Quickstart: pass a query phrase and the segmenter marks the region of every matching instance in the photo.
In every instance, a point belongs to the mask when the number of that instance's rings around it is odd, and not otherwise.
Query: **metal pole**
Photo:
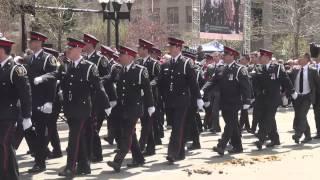
[[[107,45],[110,46],[111,46],[111,20],[109,19],[107,19]],[[111,9],[111,3],[108,3],[107,6],[107,10],[110,11]]]
[[[26,30],[25,15],[24,13],[21,13],[21,51],[24,52],[25,52],[25,51],[27,48],[27,39]]]
[[[118,16],[116,16],[115,21],[115,32],[116,46],[117,50],[119,47],[119,20]]]

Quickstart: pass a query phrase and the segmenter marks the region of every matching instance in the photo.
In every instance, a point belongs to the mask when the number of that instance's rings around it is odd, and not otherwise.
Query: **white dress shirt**
[[[143,58],[143,65],[144,65],[150,56],[146,56],[148,57]]]
[[[309,83],[308,74],[308,68],[309,64],[308,64],[304,66],[303,69],[301,68],[298,73],[295,81],[295,88],[296,92],[300,93],[300,76],[301,70],[303,70],[303,92],[300,94],[304,95],[309,94],[311,91]]]
[[[88,59],[90,59],[95,52],[96,51],[92,51],[89,55],[88,53]]]
[[[75,67],[77,67],[83,57],[81,55],[80,58],[77,60],[72,63],[74,63]]]
[[[35,60],[43,50],[44,49],[40,49],[38,52],[34,53],[34,54]]]
[[[177,62],[179,58],[182,54],[183,53],[179,53],[175,58],[174,56],[174,62]]]

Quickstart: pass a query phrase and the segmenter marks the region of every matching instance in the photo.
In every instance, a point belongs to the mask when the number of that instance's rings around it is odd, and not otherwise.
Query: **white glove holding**
[[[25,120],[24,118],[22,122],[23,130],[25,130],[29,129],[32,125],[32,123],[31,118],[26,118]]]
[[[202,105],[206,108],[210,106],[210,102],[204,102],[204,105]]]
[[[158,83],[154,80],[152,80],[150,83],[151,86],[154,86]]]
[[[36,77],[34,80],[34,85],[37,85],[42,83],[43,82],[43,78],[41,77]]]
[[[250,105],[246,104],[243,105],[243,110],[248,110],[250,107]]]
[[[105,109],[105,113],[106,113],[108,117],[111,113],[112,108],[110,107],[111,108]]]
[[[113,109],[117,104],[117,101],[110,101],[110,105]]]
[[[298,94],[299,93],[295,92],[290,96],[294,99],[292,100],[296,100],[298,96]]]
[[[155,107],[153,106],[151,107],[149,107],[148,110],[149,116],[151,117],[155,111]]]
[[[203,110],[204,104],[203,100],[201,99],[197,99],[197,105],[199,110]]]
[[[204,95],[204,91],[202,90],[200,90],[201,97],[205,96]]]
[[[52,103],[46,102],[48,103],[46,103],[42,106],[40,110],[44,113],[47,114],[51,114],[52,113],[52,109],[53,109]]]

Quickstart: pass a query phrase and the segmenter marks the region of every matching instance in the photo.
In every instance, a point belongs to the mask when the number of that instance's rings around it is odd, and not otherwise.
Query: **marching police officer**
[[[89,157],[92,162],[100,162],[103,160],[101,143],[99,133],[101,127],[105,118],[105,115],[103,103],[103,98],[101,98],[94,93],[93,100],[93,110],[92,115],[90,119],[88,128],[86,133],[88,142],[88,151]],[[87,60],[95,64],[98,68],[99,76],[102,77],[109,74],[108,69],[108,62],[106,58],[96,51],[96,47],[99,42],[97,38],[92,35],[88,34],[84,34],[83,39],[86,44],[83,50],[87,55]],[[116,100],[116,96],[110,96],[110,94],[114,95],[115,90],[112,84],[105,84],[111,86],[111,88],[105,86],[106,93],[109,95],[110,100],[114,102]],[[112,91],[112,93],[109,92]]]
[[[282,64],[271,63],[272,53],[271,51],[260,49],[260,59],[264,65],[260,68],[260,72],[257,72],[256,78],[257,80],[257,86],[261,93],[259,106],[264,108],[263,110],[259,110],[260,116],[259,128],[258,137],[259,141],[255,142],[255,144],[259,150],[261,149],[266,140],[267,136],[271,139],[271,143],[267,144],[267,147],[272,147],[276,145],[280,145],[280,141],[276,123],[275,116],[277,109],[281,102],[281,88],[295,99],[297,98],[298,94],[296,93],[291,81]]]
[[[51,116],[51,118],[48,122],[48,133],[47,137],[48,139],[48,143],[50,142],[53,149],[51,153],[48,156],[49,159],[53,159],[57,158],[62,157],[62,154],[60,140],[57,127],[57,121],[61,112],[62,106],[62,97],[60,85],[60,82],[57,82],[56,95],[53,104],[53,108]],[[55,50],[56,49],[48,48],[44,47],[43,50],[48,53],[54,56],[57,60],[58,65],[60,64],[58,60],[60,54],[59,51]]]
[[[21,108],[21,115],[23,119],[22,124],[24,131],[32,126],[31,117],[31,89],[27,75],[26,69],[22,66],[15,63],[13,59],[10,55],[13,42],[2,37],[0,40],[0,105],[0,146],[1,144],[0,153],[0,179],[5,180],[15,180],[19,179],[19,173],[14,148],[13,150],[11,139],[14,134],[14,127],[17,122],[19,118],[19,108]],[[20,101],[21,107],[18,107],[18,101]]]
[[[143,109],[143,105],[147,107],[148,115],[149,113],[150,118],[155,111],[149,77],[148,72],[146,68],[135,63],[134,60],[137,54],[137,52],[128,47],[120,46],[120,55],[119,60],[123,67],[123,68],[117,79],[116,87],[118,95],[118,100],[116,105],[113,110],[114,115],[118,122],[116,125],[121,126],[116,128],[121,132],[120,146],[119,144],[120,149],[115,156],[113,161],[109,161],[107,164],[111,167],[117,172],[119,172],[123,161],[129,150],[131,150],[133,159],[131,164],[128,164],[128,167],[135,167],[143,165],[145,162],[145,160],[140,149],[135,130],[136,124],[139,118],[142,117],[144,108]],[[144,95],[142,97],[142,90]]]
[[[43,83],[42,75],[53,72],[57,70],[57,63],[55,58],[51,54],[44,52],[43,48],[43,44],[48,38],[44,35],[38,32],[30,32],[30,36],[29,47],[34,53],[31,59],[27,62],[27,66],[28,76],[31,84],[32,96],[32,121],[35,125],[35,129],[37,134],[37,144],[35,148],[35,164],[33,168],[29,169],[29,173],[36,173],[44,171],[46,168],[45,160],[46,160],[48,154],[47,150],[47,146],[46,132],[49,120],[52,112],[54,99],[56,92],[56,79],[51,79]]]
[[[77,173],[78,175],[85,174],[90,174],[91,172],[90,165],[88,159],[86,140],[84,137],[84,132],[88,124],[87,122],[92,112],[93,97],[92,96],[93,91],[100,97],[103,102],[105,111],[108,114],[111,110],[109,103],[109,101],[99,76],[98,70],[96,65],[88,61],[80,55],[85,44],[84,42],[73,38],[68,38],[68,49],[66,54],[71,62],[65,64],[60,73],[56,74],[57,79],[60,79],[64,102],[63,104],[65,117],[66,116],[69,127],[69,134],[67,162],[65,169],[59,173],[59,176],[73,177]]]
[[[184,143],[183,139],[184,135],[183,130],[187,113],[188,108],[191,104],[191,97],[197,98],[197,105],[200,110],[203,106],[203,102],[201,98],[199,87],[196,80],[196,74],[192,63],[190,59],[183,56],[181,52],[184,41],[175,38],[169,37],[168,39],[169,51],[172,59],[162,64],[159,76],[158,83],[159,90],[164,100],[166,109],[166,116],[172,123],[172,130],[168,150],[167,160],[171,164],[177,160],[181,160],[185,159],[185,154]]]
[[[150,50],[154,45],[150,42],[143,39],[139,39],[139,43],[138,52],[140,59],[136,60],[138,64],[147,68],[152,89],[153,96],[154,100],[154,103],[157,104],[158,100],[158,90],[157,85],[158,77],[160,69],[160,65],[157,61],[150,57]],[[144,156],[150,156],[155,154],[155,146],[154,133],[156,130],[158,134],[159,129],[158,126],[158,119],[154,116],[150,118],[148,114],[144,113],[144,115],[140,118],[141,122],[142,129],[141,130],[141,136],[139,140],[140,147],[143,152]],[[156,111],[154,115],[158,114],[158,109],[156,106]],[[143,107],[145,108],[144,112],[146,112],[148,107]],[[145,147],[146,145],[147,143],[147,147]]]
[[[224,62],[226,65],[214,74],[210,81],[207,82],[203,88],[204,94],[204,100],[208,102],[211,92],[215,86],[219,86],[220,91],[221,95],[220,104],[222,115],[226,123],[224,131],[220,140],[219,141],[217,146],[212,149],[223,157],[227,143],[231,140],[233,149],[229,150],[229,153],[241,153],[243,150],[241,139],[241,135],[239,126],[238,121],[238,111],[242,108],[247,110],[250,106],[251,89],[247,70],[243,67],[239,65],[235,62],[235,57],[239,56],[239,53],[235,50],[228,47],[224,47]]]
[[[114,89],[116,81],[116,78],[119,74],[121,70],[121,65],[116,62],[117,61],[119,57],[116,52],[109,47],[102,45],[101,46],[100,50],[102,55],[107,59],[108,63],[107,68],[108,74],[106,75],[102,78],[107,92],[110,97],[110,103],[111,107],[115,107],[117,103],[117,95],[115,89]],[[107,137],[104,138],[108,143],[112,145],[115,138],[118,143],[119,141],[119,131],[115,129],[116,125],[112,124],[118,123],[116,118],[112,118],[114,113],[111,113],[107,120],[107,124],[108,132]],[[98,123],[98,127],[101,127],[103,125]],[[119,143],[116,144],[119,145]]]

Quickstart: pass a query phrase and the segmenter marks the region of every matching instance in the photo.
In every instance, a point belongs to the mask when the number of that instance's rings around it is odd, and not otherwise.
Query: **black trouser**
[[[252,123],[251,130],[254,134],[256,132],[258,125],[261,120],[261,112],[264,111],[263,103],[262,102],[261,98],[256,98],[256,100],[253,104]]]
[[[217,131],[221,131],[220,123],[219,120],[220,104],[220,93],[216,92],[214,92],[214,99],[212,103],[212,129],[216,130]]]
[[[298,137],[301,137],[303,133],[308,138],[312,137],[311,136],[310,128],[307,119],[307,115],[310,108],[311,104],[310,94],[306,95],[299,95],[297,99],[293,101],[293,105],[295,113],[294,122],[295,132]]]
[[[25,137],[26,142],[29,148],[30,152],[35,152],[34,148],[36,145],[32,144],[36,142],[35,139],[37,138],[36,133],[33,128],[29,128],[28,130],[24,131],[23,128],[22,124],[22,120],[20,121],[19,121],[16,128],[15,135],[13,141],[13,147],[17,150],[19,147],[24,137]]]
[[[87,145],[85,137],[85,130],[88,122],[88,118],[82,119],[68,118],[69,132],[68,146],[67,157],[67,162],[66,169],[73,171],[71,172],[75,172],[76,168],[77,162],[79,167],[83,167],[88,166],[88,160]]]
[[[163,128],[164,117],[162,109],[161,109],[157,107],[156,106],[156,110],[153,116],[153,130],[154,140],[157,141],[161,141],[161,137],[162,139],[164,135]]]
[[[57,121],[59,117],[59,115],[61,111],[61,104],[59,103],[54,103],[53,108],[53,112],[50,117],[50,119],[48,122],[48,143],[50,142],[53,149],[53,153],[62,154],[60,140],[57,127]]]
[[[48,154],[47,150],[47,146],[48,128],[48,122],[49,122],[51,118],[50,119],[51,114],[45,114],[41,112],[37,111],[34,111],[32,115],[32,122],[34,123],[37,137],[35,141],[37,141],[32,143],[35,144],[34,151],[35,149],[35,162],[38,166],[45,167],[47,167],[46,166],[45,162]]]
[[[172,128],[169,145],[168,148],[168,157],[172,158],[177,159],[181,158],[181,156],[184,156],[184,139],[183,141],[184,135],[184,126],[186,119],[186,115],[188,107],[186,105],[185,107],[167,108],[167,118],[172,120]]]
[[[147,143],[146,151],[149,152],[155,152],[155,144],[153,128],[154,124],[153,126],[155,115],[154,113],[151,118],[149,115],[147,107],[146,109],[145,107],[144,114],[140,119],[141,121],[141,133],[139,141],[140,148],[143,152],[145,149],[145,147]]]
[[[316,101],[317,102],[313,104],[313,108],[315,121],[317,132],[318,135],[320,135],[320,101],[319,97],[317,97]]]
[[[101,128],[105,119],[105,112],[102,108],[93,118],[94,118],[91,125],[91,136],[92,136],[91,140],[92,140],[89,152],[90,158],[92,158],[103,159],[102,152],[101,140],[99,134]]]
[[[138,163],[144,163],[144,158],[140,149],[136,134],[136,125],[138,118],[122,118],[121,116],[117,119],[121,122],[120,131],[121,133],[119,145],[120,150],[116,155],[114,159],[114,162],[121,164],[122,164],[123,161],[129,150],[131,150],[133,162],[134,161]]]
[[[264,103],[263,110],[260,111],[260,108],[259,111],[260,115],[259,130],[258,135],[259,141],[263,143],[266,141],[268,135],[272,142],[280,142],[279,137],[279,135],[277,131],[277,126],[276,122],[275,117],[277,111],[278,105],[272,104],[267,101]]]
[[[3,180],[14,180],[19,179],[19,171],[15,155],[15,153],[14,149],[12,145],[12,139],[14,132],[14,121],[0,121],[0,146],[1,144],[0,151],[0,179]]]
[[[231,139],[231,145],[236,149],[242,149],[241,133],[240,130],[238,122],[238,111],[240,111],[236,108],[229,108],[227,109],[222,109],[222,115],[224,119],[226,125],[225,126],[224,131],[220,140],[218,144],[218,147],[220,147],[223,149],[225,149],[227,145],[227,144]]]
[[[244,125],[246,129],[249,129],[250,127],[249,119],[249,115],[248,110],[243,110],[242,108],[240,115],[240,122],[239,122],[241,130],[242,129]]]
[[[185,142],[189,141],[193,141],[194,144],[200,144],[199,137],[200,133],[198,128],[197,117],[196,118],[198,108],[196,107],[190,107],[188,110],[186,119],[185,128],[185,134],[184,136]]]

